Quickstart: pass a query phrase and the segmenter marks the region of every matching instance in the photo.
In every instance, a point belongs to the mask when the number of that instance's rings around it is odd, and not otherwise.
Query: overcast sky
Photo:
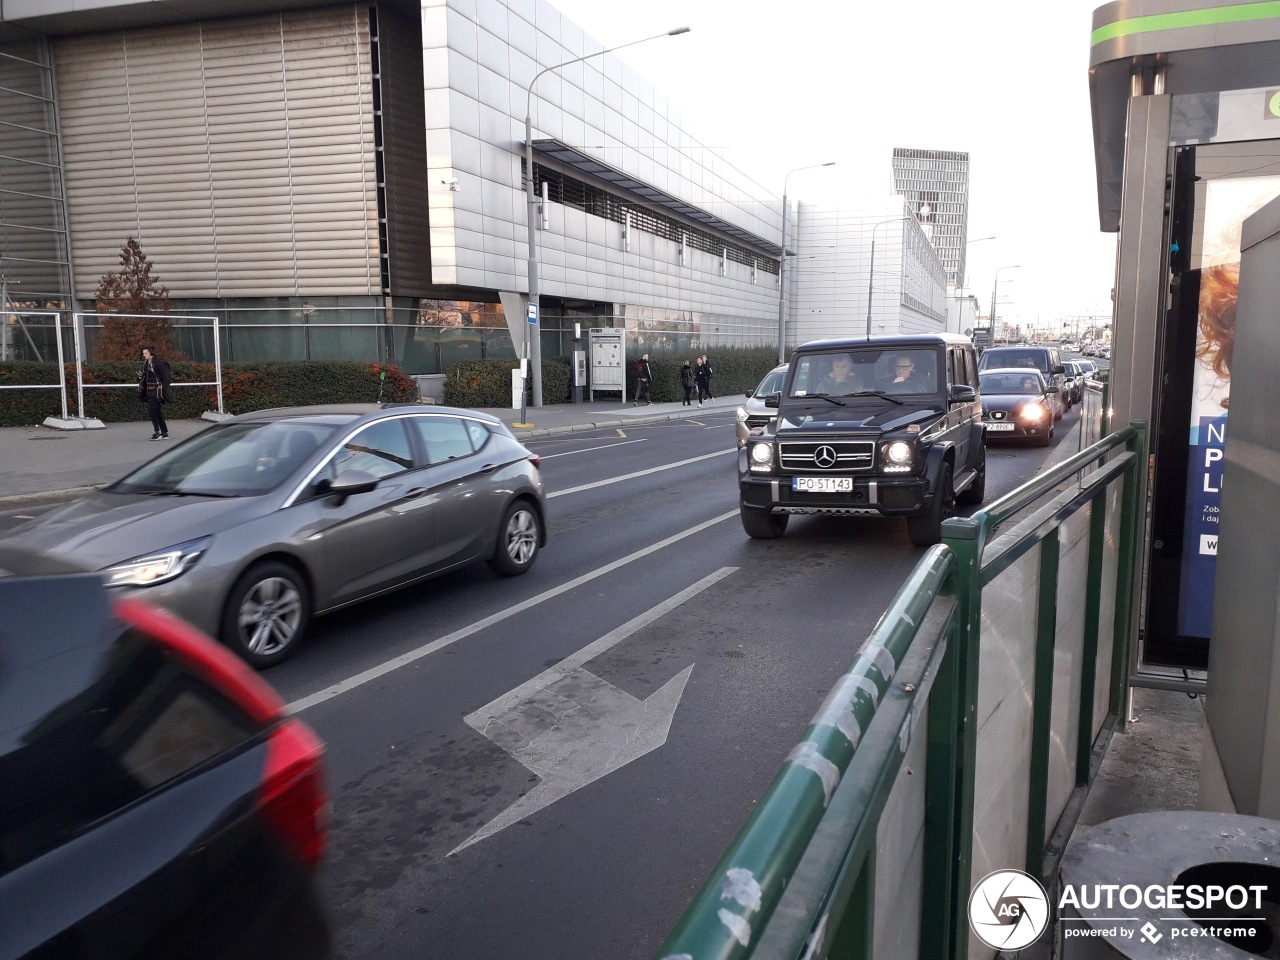
[[[692,134],[723,153],[732,164],[779,196],[789,170],[834,159],[833,168],[795,173],[787,183],[790,197],[851,209],[892,189],[891,153],[893,146],[967,151],[971,157],[968,239],[996,236],[969,246],[967,287],[988,310],[996,267],[1021,265],[1000,273],[1000,317],[1046,326],[1061,315],[1110,314],[1117,236],[1099,231],[1087,72],[1093,0],[1059,0],[1051,5],[1009,0],[916,0],[910,3],[851,3],[845,0],[657,0],[631,4],[593,0],[549,0],[554,6],[607,48],[684,25],[692,32],[628,48],[617,55],[680,105]]]

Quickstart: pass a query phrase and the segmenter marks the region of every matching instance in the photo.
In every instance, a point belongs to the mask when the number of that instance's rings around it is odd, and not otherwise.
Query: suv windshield
[[[252,496],[268,492],[292,475],[335,429],[334,425],[289,421],[226,424],[209,429],[140,468],[107,488],[107,492],[161,495]]]
[[[762,398],[771,394],[780,392],[786,376],[786,370],[772,372],[765,377],[758,386],[754,394],[755,398]]]
[[[797,357],[791,363],[790,397],[823,396],[832,397],[885,394],[891,396],[934,393],[938,389],[937,354],[932,349],[868,348],[865,349],[807,353]]]

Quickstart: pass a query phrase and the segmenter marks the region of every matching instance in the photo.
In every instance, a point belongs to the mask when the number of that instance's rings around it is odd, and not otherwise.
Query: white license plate
[[[849,477],[792,477],[792,490],[798,492],[832,493],[843,492],[853,492],[853,479]]]
[[[985,422],[985,429],[989,431],[1013,431],[1015,428],[1015,424],[1007,422]]]

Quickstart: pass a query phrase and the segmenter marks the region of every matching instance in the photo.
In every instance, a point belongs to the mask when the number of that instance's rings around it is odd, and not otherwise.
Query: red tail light
[[[116,618],[137,629],[236,705],[259,727],[271,730],[267,745],[267,759],[257,796],[259,816],[303,863],[314,866],[321,857],[327,843],[328,799],[323,770],[323,745],[303,722],[285,716],[285,705],[276,692],[239,658],[192,626],[162,610],[133,599],[120,599],[112,606]]]
[[[328,817],[328,798],[322,766],[323,748],[320,742],[302,722],[290,718],[272,733],[268,746],[268,756],[263,783],[258,792],[259,815],[306,865],[315,865],[323,854],[327,839]]]

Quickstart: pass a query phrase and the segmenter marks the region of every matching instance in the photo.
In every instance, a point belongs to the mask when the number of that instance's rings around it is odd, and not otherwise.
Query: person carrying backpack
[[[684,393],[683,405],[692,405],[692,396],[695,386],[695,379],[693,369],[687,359],[682,364],[679,374],[680,383],[683,389]]]
[[[651,405],[650,392],[652,381],[652,375],[647,352],[645,352],[637,363],[637,381],[635,398],[632,406],[638,406],[641,399],[645,401],[647,405]]]

